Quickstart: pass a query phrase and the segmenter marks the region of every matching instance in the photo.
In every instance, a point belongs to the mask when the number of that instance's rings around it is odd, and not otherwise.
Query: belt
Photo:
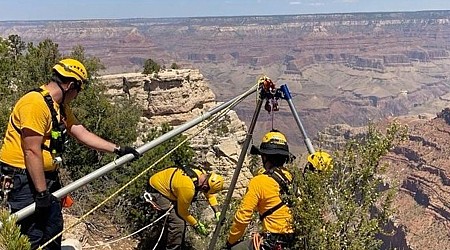
[[[27,173],[26,169],[24,169],[16,167],[11,166],[2,162],[0,164],[0,169],[2,173],[9,174],[19,174],[26,175]]]
[[[268,233],[262,233],[262,236],[266,239],[270,241],[274,241],[278,242],[282,244],[291,244],[294,239],[294,234],[292,233],[283,234],[277,233],[272,233],[266,232]]]
[[[0,172],[6,174],[16,174],[27,175],[27,170],[22,168],[14,167],[2,162],[0,162]],[[44,172],[46,180],[47,179],[56,179],[58,176],[58,171],[46,171]]]

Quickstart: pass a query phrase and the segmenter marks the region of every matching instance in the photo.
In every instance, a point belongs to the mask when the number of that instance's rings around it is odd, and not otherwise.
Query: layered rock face
[[[220,104],[215,101],[215,95],[210,89],[202,74],[198,70],[180,69],[178,70],[163,70],[157,74],[145,75],[138,73],[131,73],[111,75],[106,75],[101,77],[102,82],[107,85],[107,94],[111,96],[113,101],[119,98],[129,98],[123,87],[123,77],[128,82],[130,95],[143,109],[145,116],[141,117],[140,128],[142,136],[151,128],[159,126],[163,123],[169,123],[173,128],[200,116],[212,108]],[[207,123],[205,122],[185,132],[186,136],[196,135],[190,141],[190,145],[197,151],[196,161],[223,175],[225,179],[225,189],[227,189],[236,165],[246,133],[246,126],[237,116],[235,112],[231,110],[226,115],[198,134],[199,129]],[[243,194],[251,174],[247,168],[243,168],[238,181],[234,195],[239,196]],[[141,140],[138,144],[142,144]]]
[[[450,10],[398,13],[358,13],[278,16],[183,18],[65,21],[0,22],[0,35],[18,34],[28,41],[40,41],[48,37],[58,43],[61,50],[66,51],[78,44],[84,46],[89,54],[98,57],[106,64],[108,73],[140,71],[145,60],[151,58],[161,64],[169,65],[174,62],[183,67],[200,68],[205,77],[210,80],[210,86],[219,101],[228,100],[250,87],[261,75],[266,74],[279,85],[287,82],[292,92],[293,100],[310,135],[314,135],[330,124],[345,123],[354,126],[364,125],[370,120],[376,120],[388,116],[437,112],[449,102],[448,73],[450,69],[449,49],[450,45]],[[276,115],[276,127],[286,132],[294,149],[304,149],[303,139],[299,133],[288,109],[284,109]],[[248,124],[254,111],[254,100],[247,99],[244,104],[237,107],[237,114]],[[260,138],[271,127],[270,117],[261,116],[262,124],[256,128],[255,137]]]
[[[446,249],[450,248],[449,230],[450,226],[450,207],[448,202],[450,198],[450,126],[443,118],[423,119],[418,119],[414,117],[401,118],[402,123],[407,124],[410,130],[408,140],[397,147],[385,159],[392,165],[387,174],[392,186],[401,185],[394,204],[397,211],[395,219],[396,224],[403,230],[409,249]]]
[[[387,172],[383,178],[390,187],[399,189],[393,204],[395,213],[392,226],[397,231],[394,235],[380,237],[385,241],[382,249],[390,249],[394,248],[415,250],[426,249],[450,249],[449,231],[450,227],[450,124],[450,108],[443,113],[439,114],[438,117],[429,115],[411,116],[404,116],[394,119],[399,123],[408,126],[409,132],[408,139],[397,146],[382,160],[389,165]],[[358,137],[365,133],[365,128],[353,128],[346,125],[335,125],[326,129],[322,134],[326,147],[338,148],[348,139]],[[378,123],[383,126],[393,121],[393,117]]]

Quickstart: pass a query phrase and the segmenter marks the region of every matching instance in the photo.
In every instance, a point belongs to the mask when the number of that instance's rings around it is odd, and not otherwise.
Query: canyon
[[[450,10],[414,12],[325,14],[316,15],[180,18],[161,18],[106,20],[40,21],[27,22],[23,21],[0,22],[0,35],[4,37],[13,34],[18,34],[26,41],[38,42],[48,38],[58,43],[61,50],[66,52],[76,45],[82,45],[88,54],[98,57],[107,66],[103,74],[115,73],[142,72],[144,60],[150,58],[162,65],[168,66],[174,62],[183,68],[198,68],[208,81],[218,101],[228,100],[252,86],[261,75],[267,75],[278,85],[287,84],[292,92],[293,100],[310,136],[316,137],[317,132],[329,125],[345,123],[356,127],[384,117],[410,114],[435,113],[448,104],[449,82]],[[305,152],[300,133],[291,129],[295,123],[285,104],[281,106],[281,111],[275,114],[274,127],[287,131],[288,138],[297,152]],[[254,100],[248,100],[236,108],[238,116],[248,124],[254,109]],[[260,121],[254,133],[257,138],[272,127],[271,116],[265,113],[260,116]]]
[[[105,20],[41,21],[26,22],[22,21],[0,22],[0,36],[19,34],[25,41],[36,42],[49,38],[58,43],[61,50],[66,53],[75,45],[82,45],[88,54],[99,57],[106,67],[102,75],[116,74],[112,78],[104,77],[113,86],[111,96],[119,95],[121,77],[126,75],[135,86],[136,95],[146,103],[147,123],[151,124],[152,120],[163,120],[176,113],[173,125],[177,125],[199,112],[197,102],[207,107],[216,101],[226,101],[250,88],[262,74],[269,77],[278,85],[287,84],[300,117],[315,146],[336,149],[349,138],[344,136],[360,133],[369,122],[388,123],[395,120],[410,127],[408,139],[393,149],[385,159],[391,167],[385,177],[392,188],[398,186],[398,191],[394,205],[397,212],[392,221],[397,233],[385,238],[383,249],[449,249],[449,170],[450,113],[444,109],[450,105],[450,10],[412,12],[324,14],[315,15],[137,19]],[[143,76],[132,75],[142,71],[144,62],[148,57],[167,67],[175,62],[184,70],[182,74],[192,74],[205,81],[211,90],[204,88],[200,95],[191,93],[191,89],[172,88],[167,91],[185,103],[183,112],[174,111],[169,99],[156,95],[151,97],[159,103],[149,105]],[[284,100],[279,100],[280,110],[271,115],[262,110],[254,135],[256,141],[273,126],[286,133],[295,155],[305,155],[303,139]],[[255,98],[248,98],[235,109],[237,116],[248,125],[255,108]],[[210,155],[221,154],[227,150],[214,147],[205,149]],[[237,150],[234,144],[232,156],[222,160],[232,166]],[[168,73],[176,80],[173,84],[191,82]],[[243,130],[235,116],[233,122]],[[201,149],[203,139],[196,143]],[[183,95],[191,96],[183,101]],[[155,93],[150,85],[149,92]],[[185,112],[192,116],[182,116]],[[192,72],[187,69],[199,69]]]

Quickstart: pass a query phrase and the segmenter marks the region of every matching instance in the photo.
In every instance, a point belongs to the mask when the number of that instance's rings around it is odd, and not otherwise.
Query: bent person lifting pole
[[[141,154],[142,154],[189,129],[195,126],[209,118],[213,115],[229,107],[233,107],[258,89],[256,85],[245,92],[229,101],[217,106],[200,116],[178,127],[147,143],[136,149]],[[111,171],[117,167],[122,165],[134,159],[133,154],[129,154],[123,156],[95,171],[69,184],[53,193],[54,197],[61,198],[70,193]],[[35,203],[34,203],[16,212],[11,216],[17,216],[19,221],[33,214],[35,210]]]

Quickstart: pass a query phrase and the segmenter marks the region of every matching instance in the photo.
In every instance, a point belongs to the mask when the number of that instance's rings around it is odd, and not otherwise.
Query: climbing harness
[[[58,114],[54,108],[54,103],[52,98],[48,91],[41,88],[37,88],[30,91],[31,92],[36,92],[40,93],[43,97],[50,111],[52,119],[52,127],[50,135],[50,144],[49,146],[42,144],[41,147],[44,150],[48,151],[55,156],[53,159],[55,165],[58,166],[62,164],[62,159],[60,155],[64,152],[64,146],[67,140],[67,133],[65,125],[62,120],[66,118],[65,117],[64,108],[61,103],[60,113],[58,121]],[[22,136],[22,131],[14,123],[10,115],[10,120],[11,124],[16,131]]]
[[[156,202],[153,197],[150,192],[145,191],[143,196],[144,200],[152,206],[152,208],[158,211],[162,211],[162,209]]]
[[[292,233],[286,234],[281,234],[265,232],[266,233],[261,233],[260,249],[263,250],[276,250],[289,249],[289,245],[290,247],[294,241],[294,236]]]
[[[264,174],[270,177],[275,180],[278,184],[280,188],[280,192],[281,202],[266,211],[261,215],[260,216],[260,220],[262,221],[268,216],[272,214],[283,206],[285,205],[289,206],[291,202],[289,200],[287,196],[291,194],[290,188],[289,187],[292,183],[286,176],[282,171],[281,169],[277,168],[273,169],[266,170],[263,174]]]
[[[293,234],[275,234],[267,232],[261,233],[257,233],[257,232],[252,234],[252,239],[253,249],[258,250],[275,250],[290,249],[288,247],[290,244],[291,246],[294,239]]]
[[[8,197],[9,192],[12,190],[13,186],[13,179],[11,176],[1,173],[1,170],[0,173],[0,206],[9,208],[9,204],[7,203]]]
[[[200,191],[198,185],[198,177],[197,173],[193,170],[194,168],[197,169],[203,173],[204,173],[204,170],[201,169],[193,166],[189,166],[183,165],[181,167],[177,167],[177,168],[172,174],[170,179],[170,183],[169,185],[171,194],[176,197],[176,196],[173,191],[172,186],[173,176],[174,178],[175,173],[179,170],[183,171],[185,175],[189,176],[193,182],[195,189],[195,193],[192,201],[196,201],[198,192]]]

